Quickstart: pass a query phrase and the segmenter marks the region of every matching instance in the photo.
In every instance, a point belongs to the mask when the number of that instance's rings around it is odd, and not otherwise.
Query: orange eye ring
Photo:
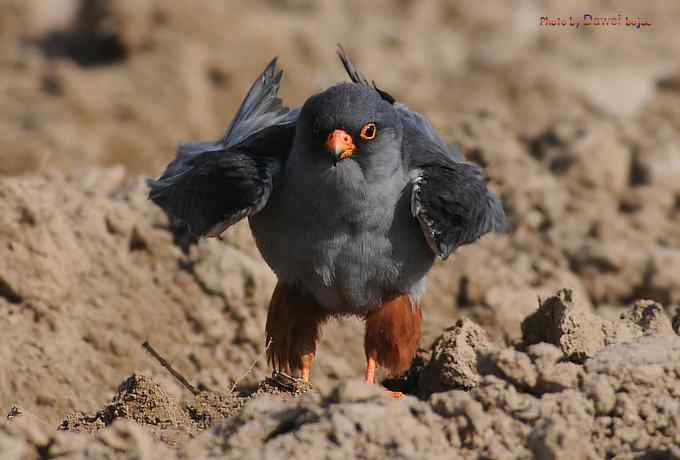
[[[362,140],[371,140],[375,138],[377,134],[377,127],[375,123],[371,122],[370,122],[365,125],[361,128],[360,136]]]

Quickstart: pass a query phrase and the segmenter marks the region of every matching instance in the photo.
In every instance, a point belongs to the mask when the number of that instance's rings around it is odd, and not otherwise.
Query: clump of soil
[[[161,389],[159,385],[146,376],[135,374],[126,379],[120,386],[111,403],[93,415],[88,415],[82,412],[77,412],[67,416],[58,428],[65,431],[84,432],[92,432],[97,431],[109,425],[118,418],[128,418],[136,421],[141,424],[156,425],[163,428],[187,425],[188,419],[187,415],[181,410],[178,402]]]
[[[181,401],[170,395],[157,383],[147,376],[134,374],[121,384],[111,403],[93,415],[77,412],[67,415],[58,428],[63,431],[93,433],[105,428],[118,419],[130,419],[144,427],[157,438],[172,446],[186,443],[187,439],[221,419],[236,414],[240,409],[244,401],[236,396],[206,390],[200,392],[189,400]]]
[[[458,322],[455,327],[446,329],[443,334],[433,345],[430,362],[421,370],[418,381],[418,387],[420,391],[435,392],[442,391],[447,388],[458,388],[469,389],[478,385],[480,377],[478,370],[478,358],[479,354],[490,347],[486,332],[479,326],[473,322],[465,319]]]
[[[522,324],[524,335],[524,343],[528,345],[541,342],[551,343],[559,347],[568,359],[579,363],[593,356],[606,345],[630,341],[635,338],[651,334],[674,334],[671,320],[666,314],[663,307],[656,302],[645,300],[635,302],[634,306],[615,320],[606,320],[573,302],[571,290],[561,290],[557,294],[546,299],[535,313],[526,318]]]

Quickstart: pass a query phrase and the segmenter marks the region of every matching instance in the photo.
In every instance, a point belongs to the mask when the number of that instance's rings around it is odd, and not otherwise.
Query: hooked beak
[[[328,137],[325,146],[329,152],[333,155],[333,159],[334,165],[340,160],[350,157],[353,153],[356,147],[353,143],[352,137],[345,131],[341,129],[335,129]]]

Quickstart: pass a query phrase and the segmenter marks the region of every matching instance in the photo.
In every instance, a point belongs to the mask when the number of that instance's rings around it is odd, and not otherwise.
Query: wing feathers
[[[371,87],[379,93],[383,99],[394,105],[401,118],[404,128],[404,158],[412,172],[411,213],[418,221],[430,248],[444,260],[458,247],[475,241],[489,231],[504,231],[505,219],[502,204],[495,194],[488,191],[480,170],[476,165],[465,163],[457,148],[447,146],[424,116],[395,101],[393,97],[373,84],[355,67],[342,46],[338,44],[338,55],[347,73],[353,82]]]
[[[187,224],[193,234],[216,236],[238,220],[258,212],[265,206],[273,190],[276,176],[282,168],[289,152],[299,111],[291,111],[283,105],[278,93],[283,71],[278,70],[275,58],[252,85],[223,138],[214,142],[195,142],[178,145],[176,156],[159,179],[146,181],[150,189],[149,198],[169,215]]]
[[[419,222],[429,247],[444,260],[460,246],[474,242],[486,233],[493,231],[501,232],[505,230],[505,218],[501,202],[493,192],[489,191],[478,167],[470,163],[448,161],[425,163],[413,172],[411,196],[411,213]]]
[[[284,72],[277,68],[277,58],[274,58],[259,77],[252,85],[227,130],[223,140],[225,147],[232,147],[242,142],[262,129],[284,121],[289,111],[283,104],[278,95],[281,80]]]

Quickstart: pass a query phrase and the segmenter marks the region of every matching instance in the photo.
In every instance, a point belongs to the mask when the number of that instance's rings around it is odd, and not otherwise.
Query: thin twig
[[[240,376],[237,380],[235,380],[231,388],[230,393],[233,393],[236,387],[254,368],[261,359],[265,357],[266,354],[272,343],[272,339],[270,338],[266,345],[264,349],[256,358],[244,374]]]
[[[194,386],[189,383],[187,379],[171,366],[168,361],[158,354],[154,348],[146,340],[141,346],[149,353],[171,374],[186,388],[195,396],[201,393]]]

